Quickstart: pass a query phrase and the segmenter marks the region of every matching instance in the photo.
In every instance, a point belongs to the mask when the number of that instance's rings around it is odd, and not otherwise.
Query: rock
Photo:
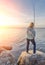
[[[12,50],[12,46],[3,46],[1,47],[7,50]]]
[[[0,48],[0,55],[4,50],[5,52],[5,49],[1,47]]]
[[[0,55],[0,65],[15,65],[15,57],[10,53],[6,51],[3,51]]]
[[[45,53],[38,51],[37,50],[36,54],[33,54],[32,51],[33,50],[29,51],[29,53],[25,52],[25,51],[21,53],[21,54],[17,62],[17,65],[45,65]]]

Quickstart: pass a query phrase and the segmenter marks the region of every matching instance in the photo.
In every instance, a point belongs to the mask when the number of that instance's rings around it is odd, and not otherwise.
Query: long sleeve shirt
[[[35,32],[34,28],[32,28],[28,27],[27,32],[27,39],[34,39],[35,37]]]

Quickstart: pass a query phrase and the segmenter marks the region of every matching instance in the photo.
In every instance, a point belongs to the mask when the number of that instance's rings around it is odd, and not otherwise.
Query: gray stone
[[[2,50],[4,51],[0,53],[0,65],[15,65],[15,57],[9,52],[5,50]]]
[[[38,51],[37,50],[36,55],[35,53],[34,55],[32,50],[30,51],[28,52],[30,53],[25,52],[25,51],[21,53],[21,55],[19,57],[18,62],[17,60],[17,65],[45,65],[45,53]]]

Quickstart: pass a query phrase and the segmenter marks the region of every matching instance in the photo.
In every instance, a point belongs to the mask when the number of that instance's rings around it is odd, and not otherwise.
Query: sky
[[[41,27],[43,27],[41,26],[45,27],[45,0],[0,0],[0,26],[8,26],[12,25],[13,26],[25,26],[25,27],[29,25],[30,22],[34,22],[34,5],[35,7],[35,25]]]

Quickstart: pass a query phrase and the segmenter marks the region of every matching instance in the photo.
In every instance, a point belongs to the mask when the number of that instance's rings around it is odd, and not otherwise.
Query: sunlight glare
[[[3,14],[0,14],[0,26],[3,26],[1,27],[6,26],[15,25],[16,26],[20,24],[18,20],[17,19],[10,16],[7,16]]]

